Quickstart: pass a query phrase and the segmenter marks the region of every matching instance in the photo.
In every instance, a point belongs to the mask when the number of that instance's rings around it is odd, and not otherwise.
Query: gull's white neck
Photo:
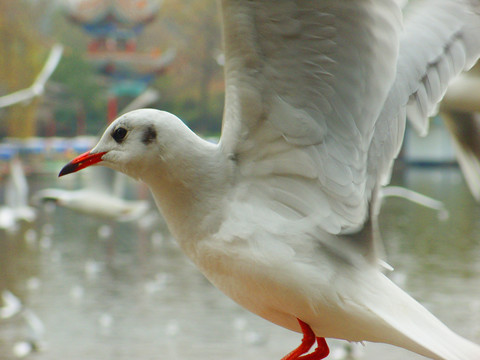
[[[222,208],[231,182],[232,166],[218,146],[203,140],[188,129],[188,134],[173,142],[167,147],[168,153],[164,148],[158,150],[159,155],[150,166],[149,171],[145,171],[140,177],[149,187],[153,194],[156,202],[166,220],[170,230],[174,236],[187,253],[191,251],[192,244],[198,240],[216,231],[222,218]]]

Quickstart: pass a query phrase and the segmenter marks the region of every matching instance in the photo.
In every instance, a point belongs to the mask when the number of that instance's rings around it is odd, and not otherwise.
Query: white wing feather
[[[353,232],[361,228],[368,214],[367,171],[367,154],[372,138],[375,124],[394,78],[400,28],[400,11],[395,0],[317,1],[277,1],[274,8],[269,2],[223,0],[224,27],[226,66],[226,105],[220,146],[237,161],[239,170],[237,199],[257,197],[269,204],[270,209],[287,218],[311,217],[313,225],[335,234]]]
[[[478,14],[480,7],[479,1],[435,1],[431,0],[424,2],[423,6],[417,7],[406,17],[406,32],[401,44],[401,54],[399,60],[398,75],[405,77],[409,76],[408,88],[411,92],[407,104],[407,115],[413,126],[424,136],[428,131],[428,117],[437,111],[436,106],[446,92],[448,84],[461,72],[467,70],[477,61],[480,44],[480,24],[478,20]]]
[[[55,70],[61,59],[63,51],[63,45],[57,44],[52,47],[48,58],[44,66],[34,82],[29,88],[23,89],[10,94],[6,95],[0,97],[0,108],[7,107],[22,102],[27,101],[43,93],[47,82]]]
[[[389,183],[391,166],[402,145],[406,118],[424,136],[428,130],[428,117],[436,111],[437,105],[445,93],[450,82],[462,71],[466,70],[476,62],[480,48],[480,23],[478,14],[480,3],[472,0],[426,0],[414,2],[407,6],[404,22],[404,32],[401,39],[396,78],[377,123],[369,155],[369,178],[372,182],[367,188],[372,189],[379,180],[383,184]]]

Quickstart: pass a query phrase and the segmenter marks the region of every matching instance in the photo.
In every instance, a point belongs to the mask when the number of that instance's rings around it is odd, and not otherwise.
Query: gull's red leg
[[[314,352],[298,357],[298,360],[320,360],[326,358],[329,354],[330,351],[325,339],[325,338],[321,337],[317,337],[317,346]]]
[[[308,352],[314,343],[316,338],[315,335],[309,325],[305,323],[299,319],[297,319],[300,325],[303,335],[301,343],[297,348],[281,359],[282,360],[295,360],[300,359],[300,356]]]

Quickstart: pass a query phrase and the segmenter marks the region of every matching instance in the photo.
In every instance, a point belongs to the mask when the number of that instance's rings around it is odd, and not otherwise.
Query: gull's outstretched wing
[[[468,73],[461,75],[455,79],[449,87],[440,107],[441,116],[452,138],[456,154],[456,157],[468,186],[476,201],[480,203],[480,119],[479,115],[480,111],[480,64],[478,61],[474,68],[470,69]]]
[[[236,201],[248,198],[244,203],[261,204],[287,219],[309,218],[312,226],[318,226],[331,234],[350,233],[359,230],[368,216],[371,189],[367,189],[368,178],[367,159],[376,122],[395,77],[401,22],[401,13],[396,0],[354,0],[294,1],[288,0],[258,1],[221,0],[225,48],[226,100],[222,136],[219,146],[237,163],[238,181]]]
[[[436,111],[437,105],[445,93],[450,82],[461,72],[472,66],[476,61],[480,52],[480,3],[476,0],[426,0],[413,2],[405,7],[404,32],[401,38],[396,78],[377,123],[369,155],[369,173],[378,175],[370,177],[372,181],[378,181],[378,176],[385,185],[389,180],[389,172],[393,159],[397,155],[402,143],[406,119],[424,136],[428,130],[428,117]]]
[[[7,95],[0,97],[0,108],[8,107],[17,103],[28,101],[37,96],[43,94],[46,83],[55,70],[61,59],[63,51],[63,45],[57,44],[52,47],[48,58],[44,66],[34,82],[29,88],[23,89]]]

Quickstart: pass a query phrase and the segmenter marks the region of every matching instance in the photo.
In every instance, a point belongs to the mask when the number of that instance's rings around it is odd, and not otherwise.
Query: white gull
[[[45,90],[46,83],[55,70],[61,59],[63,51],[63,46],[60,44],[55,44],[51,50],[48,58],[44,66],[32,85],[29,87],[0,97],[0,108],[8,107],[18,103],[31,101],[34,98],[43,94]]]
[[[108,183],[105,178],[107,174],[95,173],[91,184],[77,190],[71,190],[55,188],[48,188],[42,189],[34,194],[33,201],[38,204],[48,202],[53,202],[57,205],[70,209],[78,213],[100,218],[122,222],[135,221],[141,219],[150,209],[150,202],[147,200],[131,200],[125,199],[125,190],[127,177],[119,173],[115,173],[114,179]]]
[[[480,119],[479,115],[480,111],[480,64],[478,64],[468,72],[457,77],[449,87],[440,107],[441,116],[452,137],[457,159],[462,171],[467,184],[476,201],[480,203]]]
[[[283,359],[323,359],[329,353],[324,337],[389,343],[435,359],[480,360],[480,347],[455,334],[386,277],[378,266],[381,246],[377,231],[378,191],[389,179],[392,162],[402,144],[406,117],[422,128],[444,93],[450,80],[477,60],[480,49],[478,2],[465,0],[436,0],[416,1],[406,6],[404,17],[397,0],[254,1],[222,0],[220,4],[222,17],[225,55],[226,99],[221,140],[217,146],[198,137],[174,115],[153,109],[138,110],[121,116],[109,126],[97,145],[65,166],[59,175],[71,173],[94,164],[107,166],[143,181],[149,186],[172,233],[184,251],[212,283],[245,308],[281,326],[305,334],[301,345]],[[311,354],[306,354],[316,340],[317,347]]]
[[[21,222],[25,222],[32,223],[36,218],[36,210],[28,205],[28,195],[29,189],[27,180],[23,168],[22,161],[17,157],[13,157],[9,163],[9,172],[5,187],[5,204],[0,206],[0,228],[13,233],[17,231]]]

